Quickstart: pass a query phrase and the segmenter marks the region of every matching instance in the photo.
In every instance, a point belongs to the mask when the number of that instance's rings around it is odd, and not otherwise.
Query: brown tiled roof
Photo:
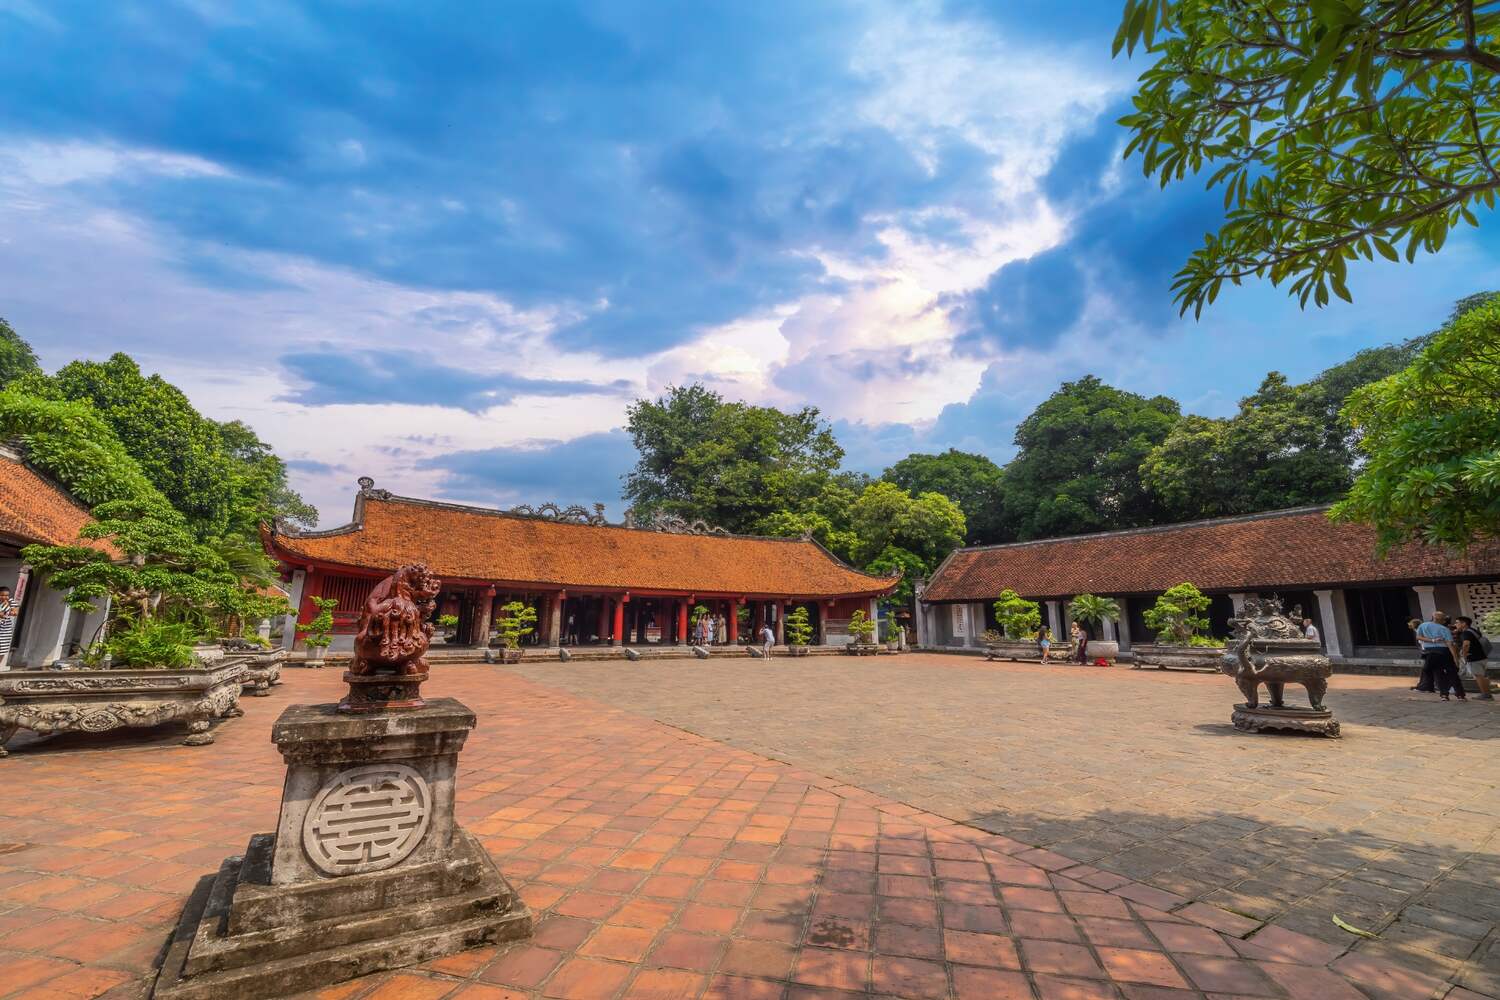
[[[19,540],[24,544],[39,543],[62,545],[80,544],[79,530],[91,520],[89,512],[74,500],[60,487],[9,453],[0,452],[0,533]],[[94,541],[83,541],[88,546],[109,549],[106,543]]]
[[[816,598],[885,593],[900,577],[878,577],[850,569],[813,541],[756,537],[678,534],[635,528],[568,523],[489,510],[392,496],[379,490],[359,494],[353,524],[326,532],[266,533],[268,551],[289,564],[319,563],[387,572],[406,563],[423,562],[439,577],[563,587]]]
[[[1249,591],[1388,581],[1397,582],[1476,577],[1500,578],[1500,545],[1480,546],[1462,560],[1437,549],[1411,545],[1376,558],[1374,531],[1364,526],[1332,523],[1324,507],[1315,507],[1152,528],[957,550],[937,571],[923,595],[926,601],[986,600],[1009,588],[1028,598],[1056,598],[1081,594],[1152,594],[1187,581],[1206,591]]]

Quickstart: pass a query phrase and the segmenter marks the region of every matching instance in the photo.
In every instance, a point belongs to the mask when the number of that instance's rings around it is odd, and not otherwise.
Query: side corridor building
[[[1406,546],[1378,559],[1371,528],[1330,522],[1326,507],[1308,507],[1252,515],[1029,542],[958,549],[918,589],[917,637],[919,646],[960,649],[982,645],[981,632],[996,625],[992,605],[1004,588],[1044,604],[1044,618],[1058,636],[1067,637],[1066,606],[1072,597],[1085,592],[1118,599],[1124,612],[1117,626],[1107,626],[1103,638],[1118,638],[1122,652],[1154,638],[1141,615],[1166,588],[1190,581],[1213,600],[1209,613],[1213,635],[1226,636],[1228,620],[1248,595],[1280,596],[1288,609],[1297,604],[1317,625],[1330,659],[1352,665],[1410,661],[1415,657],[1407,620],[1438,610],[1477,617],[1500,608],[1500,544],[1477,545],[1463,559],[1433,547]]]

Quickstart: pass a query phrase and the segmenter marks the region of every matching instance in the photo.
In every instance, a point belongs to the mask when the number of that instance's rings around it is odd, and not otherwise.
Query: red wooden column
[[[678,644],[688,643],[689,639],[688,629],[689,625],[689,600],[683,599],[678,602],[677,611],[677,619],[676,640]]]
[[[616,599],[614,606],[613,627],[611,635],[611,646],[623,646],[624,638],[624,606],[628,598],[628,594]]]

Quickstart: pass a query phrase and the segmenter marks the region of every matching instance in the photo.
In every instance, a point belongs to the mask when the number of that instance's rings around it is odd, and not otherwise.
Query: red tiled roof
[[[26,544],[39,543],[62,545],[80,544],[79,530],[91,520],[89,512],[74,500],[61,488],[18,459],[6,454],[0,454],[0,532]],[[90,540],[80,543],[93,547],[109,549],[106,543]]]
[[[1205,591],[1248,591],[1387,581],[1393,582],[1500,576],[1500,544],[1477,547],[1463,560],[1431,547],[1409,546],[1376,558],[1374,531],[1364,526],[1332,523],[1321,506],[1161,527],[957,550],[937,571],[923,595],[925,601],[991,600],[1007,587],[1028,598],[1056,598],[1081,594],[1151,594],[1188,581]]]
[[[358,496],[353,524],[329,531],[292,534],[272,531],[265,534],[269,552],[289,564],[318,563],[388,572],[406,563],[424,562],[438,577],[594,589],[827,598],[885,593],[900,577],[878,577],[850,569],[813,541],[759,537],[677,534],[637,528],[577,524],[511,514],[493,510],[396,497],[376,491]]]

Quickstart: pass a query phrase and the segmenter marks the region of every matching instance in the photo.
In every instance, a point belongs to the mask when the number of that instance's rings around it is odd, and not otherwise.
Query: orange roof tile
[[[26,544],[39,543],[62,545],[80,544],[79,530],[92,520],[88,511],[61,488],[16,457],[0,451],[0,532]],[[81,542],[92,547],[109,549],[105,543],[90,540]]]
[[[359,493],[352,524],[324,532],[288,533],[274,529],[264,533],[268,551],[289,564],[316,563],[388,572],[405,563],[424,562],[438,577],[589,589],[818,598],[881,594],[894,587],[900,577],[880,577],[853,570],[812,541],[741,536],[676,534],[639,528],[577,524],[478,508],[394,496],[373,489]]]
[[[1058,598],[1081,594],[1151,594],[1186,581],[1205,591],[1250,591],[1379,582],[1398,582],[1500,576],[1500,545],[1478,546],[1464,560],[1430,547],[1408,546],[1377,559],[1374,531],[1364,526],[1334,523],[1327,518],[1325,507],[1316,507],[1150,528],[957,550],[938,568],[923,595],[925,601],[987,600],[1008,588],[1027,598]]]

